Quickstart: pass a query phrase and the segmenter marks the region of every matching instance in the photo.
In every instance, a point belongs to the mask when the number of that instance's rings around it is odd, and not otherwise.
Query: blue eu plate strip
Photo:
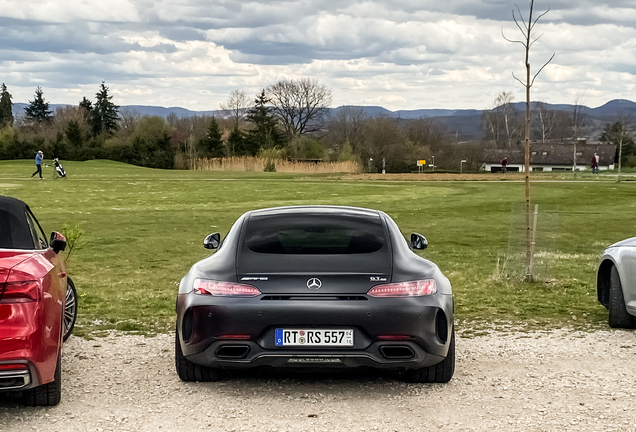
[[[275,346],[283,346],[283,329],[276,329],[275,332]]]

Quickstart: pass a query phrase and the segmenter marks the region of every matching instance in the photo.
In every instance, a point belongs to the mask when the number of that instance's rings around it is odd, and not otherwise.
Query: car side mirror
[[[410,244],[412,249],[417,250],[423,250],[427,248],[428,246],[428,242],[426,238],[422,235],[418,233],[412,233],[411,236],[411,240]]]
[[[56,254],[60,252],[60,251],[64,251],[67,245],[67,243],[66,239],[61,233],[54,231],[53,233],[52,231],[50,238],[50,243],[49,241],[50,246]]]
[[[207,236],[204,240],[203,244],[206,249],[215,249],[219,248],[221,240],[221,238],[220,233],[212,233]]]

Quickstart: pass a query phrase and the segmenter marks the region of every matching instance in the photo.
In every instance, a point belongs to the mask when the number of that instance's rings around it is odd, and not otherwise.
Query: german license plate
[[[353,329],[341,329],[337,330],[317,329],[285,329],[279,328],[275,330],[275,346],[345,346],[349,347],[354,345]]]

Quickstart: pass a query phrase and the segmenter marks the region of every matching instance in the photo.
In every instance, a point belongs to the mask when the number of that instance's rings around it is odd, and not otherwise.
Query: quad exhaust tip
[[[250,347],[247,345],[223,345],[217,349],[215,353],[216,357],[222,359],[241,359],[246,357],[250,350]]]
[[[19,371],[8,371],[0,373],[0,391],[10,390],[14,390],[24,388],[30,384],[31,382],[29,371],[25,370]]]
[[[408,346],[391,345],[380,346],[379,350],[382,356],[387,359],[409,359],[414,357],[415,355],[414,351]]]

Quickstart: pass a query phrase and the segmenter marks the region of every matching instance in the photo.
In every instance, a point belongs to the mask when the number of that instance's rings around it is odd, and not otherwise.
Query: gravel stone
[[[312,431],[400,431],[429,430],[460,431],[636,431],[636,333],[632,331],[608,330],[589,333],[567,330],[528,332],[496,332],[472,338],[457,336],[457,366],[454,378],[447,384],[408,384],[397,374],[374,371],[347,371],[327,373],[289,373],[266,371],[233,373],[218,383],[183,383],[174,372],[173,334],[149,338],[117,333],[93,342],[72,336],[65,345],[63,356],[63,400],[57,407],[31,408],[17,404],[16,394],[0,394],[0,432],[45,431],[254,431],[277,432]]]

